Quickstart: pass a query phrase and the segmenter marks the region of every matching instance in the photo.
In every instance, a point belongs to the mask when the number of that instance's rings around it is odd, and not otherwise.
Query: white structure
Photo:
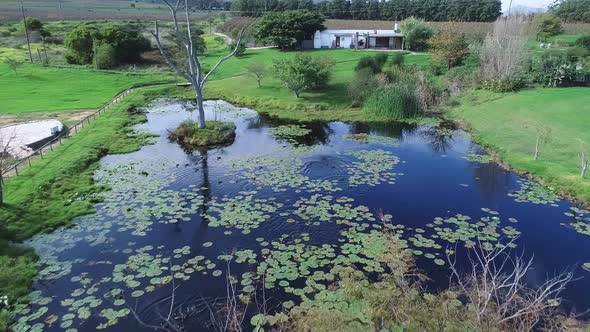
[[[344,48],[367,49],[381,49],[402,50],[404,46],[403,36],[399,29],[397,23],[394,30],[343,30],[329,29],[315,32],[313,41],[315,49],[326,48]]]
[[[33,153],[32,147],[42,143],[52,138],[63,130],[63,124],[57,120],[46,120],[42,121],[28,122],[0,128],[0,141],[7,145],[7,152],[17,159],[25,158]]]

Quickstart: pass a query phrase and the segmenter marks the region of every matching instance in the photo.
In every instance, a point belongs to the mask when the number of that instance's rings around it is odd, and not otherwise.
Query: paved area
[[[27,146],[40,142],[49,138],[62,130],[63,130],[63,124],[57,120],[47,120],[43,121],[39,121],[27,122],[0,128],[0,150],[7,152],[15,158],[18,159],[24,158],[31,155],[33,151]]]

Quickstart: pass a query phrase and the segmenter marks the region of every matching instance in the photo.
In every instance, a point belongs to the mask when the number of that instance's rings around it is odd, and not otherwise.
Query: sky
[[[546,8],[548,6],[554,1],[551,0],[512,0],[512,6],[518,6],[518,5],[530,7]],[[508,9],[510,2],[510,0],[502,0],[503,10],[504,12]]]

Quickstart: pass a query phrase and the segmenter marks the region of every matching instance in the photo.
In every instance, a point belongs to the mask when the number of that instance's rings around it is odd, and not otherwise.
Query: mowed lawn
[[[464,121],[473,130],[476,140],[493,149],[502,160],[518,170],[530,173],[541,179],[548,185],[569,193],[588,204],[590,200],[590,172],[583,180],[580,176],[581,166],[579,155],[583,151],[590,154],[590,88],[564,88],[546,89],[538,88],[505,95],[484,94],[478,91],[464,98],[464,104],[451,112],[450,117]],[[550,128],[549,142],[541,146],[539,160],[534,162],[533,158],[538,128]]]
[[[106,73],[85,69],[48,68],[36,65],[24,65],[18,68],[17,75],[4,64],[0,64],[0,115],[82,109],[95,109],[100,107],[111,99],[118,93],[130,87],[134,84],[166,80],[172,77],[168,74],[140,74]]]

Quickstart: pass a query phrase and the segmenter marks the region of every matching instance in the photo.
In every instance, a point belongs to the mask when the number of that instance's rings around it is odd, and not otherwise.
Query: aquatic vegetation
[[[358,134],[354,134],[346,135],[345,134],[344,139],[361,144],[378,144],[390,146],[398,146],[400,143],[399,139],[393,137],[379,136],[371,135],[363,133]]]
[[[467,156],[463,157],[463,159],[473,162],[479,163],[481,164],[485,164],[493,162],[493,158],[492,157],[488,155],[474,154],[470,154]]]
[[[584,263],[582,266],[583,269],[589,272],[590,272],[590,262],[586,262],[588,263]]]
[[[292,214],[302,220],[308,225],[320,226],[322,222],[330,222],[338,224],[344,224],[364,230],[369,227],[369,223],[376,220],[374,216],[366,206],[352,206],[354,199],[342,196],[337,198],[330,195],[325,195],[315,194],[308,198],[301,198],[292,205],[296,209]]]
[[[172,141],[178,142],[182,147],[188,150],[192,150],[201,147],[207,147],[232,144],[235,139],[236,134],[235,133],[236,126],[231,122],[207,121],[205,127],[206,128],[199,128],[199,123],[189,120],[180,124],[180,126],[173,131],[169,132],[169,139]]]
[[[395,184],[396,178],[404,174],[392,172],[392,170],[400,161],[400,159],[387,151],[381,150],[363,150],[347,153],[348,156],[351,156],[361,161],[352,162],[349,166],[348,164],[346,167],[349,177],[349,187],[355,187],[363,185],[375,186],[382,183]]]
[[[259,224],[270,219],[271,215],[283,206],[281,203],[277,203],[273,197],[267,199],[253,198],[257,194],[256,190],[251,192],[243,192],[232,198],[224,197],[220,200],[209,203],[208,214],[204,216],[208,221],[209,226],[214,227],[222,226],[228,228],[235,228],[241,230],[243,234],[248,234],[253,229],[257,228]]]
[[[561,225],[572,228],[578,233],[590,236],[590,211],[584,209],[580,209],[576,207],[571,207],[569,212],[565,212],[565,215],[571,218],[573,220],[569,224],[561,223]]]
[[[527,202],[535,204],[554,204],[560,199],[558,195],[549,189],[551,188],[546,188],[537,183],[531,182],[527,180],[522,179],[517,181],[520,185],[520,189],[516,191],[512,191],[507,195],[514,198],[516,202]]]
[[[282,125],[277,127],[271,128],[271,131],[275,137],[280,138],[284,138],[286,139],[305,136],[311,133],[310,129],[306,128],[302,125],[295,125],[291,124],[289,125]]]
[[[278,156],[272,157],[263,156],[259,157],[247,157],[233,160],[229,162],[229,167],[242,171],[239,175],[247,179],[256,185],[259,190],[269,187],[274,191],[279,192],[284,192],[291,189],[298,193],[305,191],[308,192],[318,192],[323,191],[334,192],[342,190],[338,186],[338,181],[334,180],[324,180],[310,179],[308,176],[301,174],[300,170],[303,166],[303,162],[300,158],[291,156]]]

